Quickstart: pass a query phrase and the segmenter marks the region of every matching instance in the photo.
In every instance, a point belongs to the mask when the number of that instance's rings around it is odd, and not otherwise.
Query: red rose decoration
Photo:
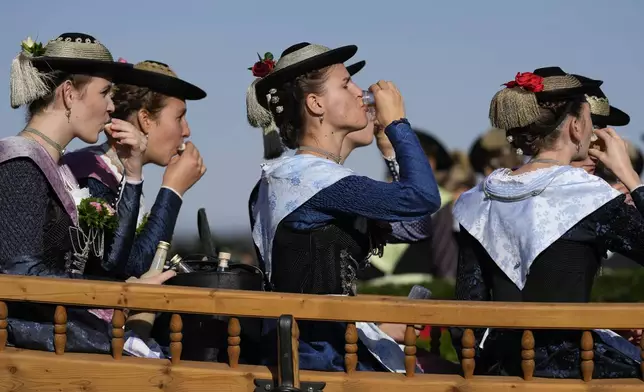
[[[125,58],[119,57],[119,60],[118,58],[117,62],[122,63],[127,63],[127,60],[123,59]]]
[[[251,70],[253,75],[253,76],[262,78],[263,77],[267,76],[273,69],[275,64],[273,61],[269,60],[268,61],[264,60],[263,61],[259,61],[254,64]]]
[[[523,73],[516,73],[515,80],[504,84],[507,88],[520,87],[528,91],[535,92],[540,92],[544,90],[543,80],[544,78],[529,72],[525,72]]]
[[[252,71],[253,76],[257,77],[262,78],[266,76],[271,73],[275,66],[274,56],[270,52],[266,52],[263,58],[258,54],[259,61],[254,64],[252,68],[247,68]]]

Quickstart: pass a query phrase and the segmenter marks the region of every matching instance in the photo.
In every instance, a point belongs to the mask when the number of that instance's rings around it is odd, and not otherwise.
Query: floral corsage
[[[105,200],[100,198],[90,197],[87,189],[79,189],[74,198],[77,203],[78,219],[78,227],[71,227],[70,231],[74,253],[71,269],[82,274],[89,256],[92,255],[102,259],[104,255],[104,240],[106,232],[112,233],[118,227],[118,219],[114,210]]]

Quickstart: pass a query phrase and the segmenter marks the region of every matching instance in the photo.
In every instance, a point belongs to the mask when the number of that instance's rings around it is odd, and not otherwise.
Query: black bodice
[[[358,271],[366,266],[372,249],[377,248],[380,242],[375,234],[382,230],[373,223],[369,223],[366,228],[358,228],[354,225],[340,223],[336,222],[315,230],[302,231],[290,228],[283,223],[279,225],[273,242],[272,259],[272,286],[273,291],[314,294],[329,294],[356,295],[356,283]]]

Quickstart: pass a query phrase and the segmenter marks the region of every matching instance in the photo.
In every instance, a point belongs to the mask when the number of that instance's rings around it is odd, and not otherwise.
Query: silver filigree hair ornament
[[[29,37],[21,42],[21,51],[12,61],[10,73],[10,99],[11,107],[15,109],[19,107],[30,103],[45,96],[50,93],[49,79],[49,75],[41,72],[32,64],[32,58],[42,56],[45,51],[41,43],[34,41]]]
[[[279,157],[284,150],[279,132],[274,120],[272,113],[267,108],[276,97],[279,102],[278,96],[271,96],[278,91],[272,88],[266,96],[266,107],[258,101],[256,89],[256,85],[261,79],[269,74],[275,67],[273,56],[269,51],[262,57],[258,54],[259,60],[250,69],[256,78],[251,84],[247,90],[246,96],[247,118],[250,125],[255,128],[260,128],[263,130],[264,146],[264,159],[273,159]]]

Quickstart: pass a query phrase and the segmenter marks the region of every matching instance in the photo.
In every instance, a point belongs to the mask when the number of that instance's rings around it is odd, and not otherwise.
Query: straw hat
[[[134,71],[131,77],[136,80],[127,84],[143,85],[153,91],[184,100],[201,100],[207,96],[206,92],[200,88],[190,83],[179,78],[175,72],[166,64],[157,61],[147,60],[138,63],[134,65]]]
[[[292,46],[283,51],[278,61],[273,61],[273,55],[269,53],[265,54],[264,58],[260,57],[258,62],[251,69],[258,78],[248,88],[246,97],[247,111],[247,118],[250,125],[263,130],[264,140],[264,159],[272,159],[280,156],[284,150],[279,133],[270,109],[270,103],[276,104],[278,97],[273,96],[283,84],[309,72],[321,69],[334,64],[342,64],[354,56],[358,48],[354,44],[333,49],[320,45],[303,42]],[[366,62],[362,61],[347,67],[349,73],[353,75],[359,71],[365,66]],[[262,74],[256,73],[256,68],[263,70]],[[277,105],[275,109],[279,111],[281,106]]]
[[[558,67],[537,68],[534,72],[517,73],[514,80],[503,84],[507,87],[496,93],[491,102],[489,115],[491,122],[494,127],[506,130],[524,127],[536,122],[540,115],[540,104],[556,102],[570,101],[588,94],[592,94],[603,82],[590,79],[579,80],[575,75],[568,74]]]
[[[609,100],[599,86],[595,86],[590,92],[586,94],[586,99],[590,106],[591,115],[593,124],[601,127],[612,126],[626,126],[630,121],[630,116],[621,110],[609,104]],[[579,75],[573,75],[583,83],[593,79]]]
[[[95,75],[103,75],[111,77],[115,83],[124,80],[130,80],[134,69],[132,64],[115,62],[109,50],[92,36],[81,33],[65,33],[48,42],[45,46],[29,38],[21,43],[21,51],[12,62],[10,78],[10,98],[12,109],[28,104],[49,94],[54,87],[51,82],[51,73],[55,71],[62,71],[74,74]]]

